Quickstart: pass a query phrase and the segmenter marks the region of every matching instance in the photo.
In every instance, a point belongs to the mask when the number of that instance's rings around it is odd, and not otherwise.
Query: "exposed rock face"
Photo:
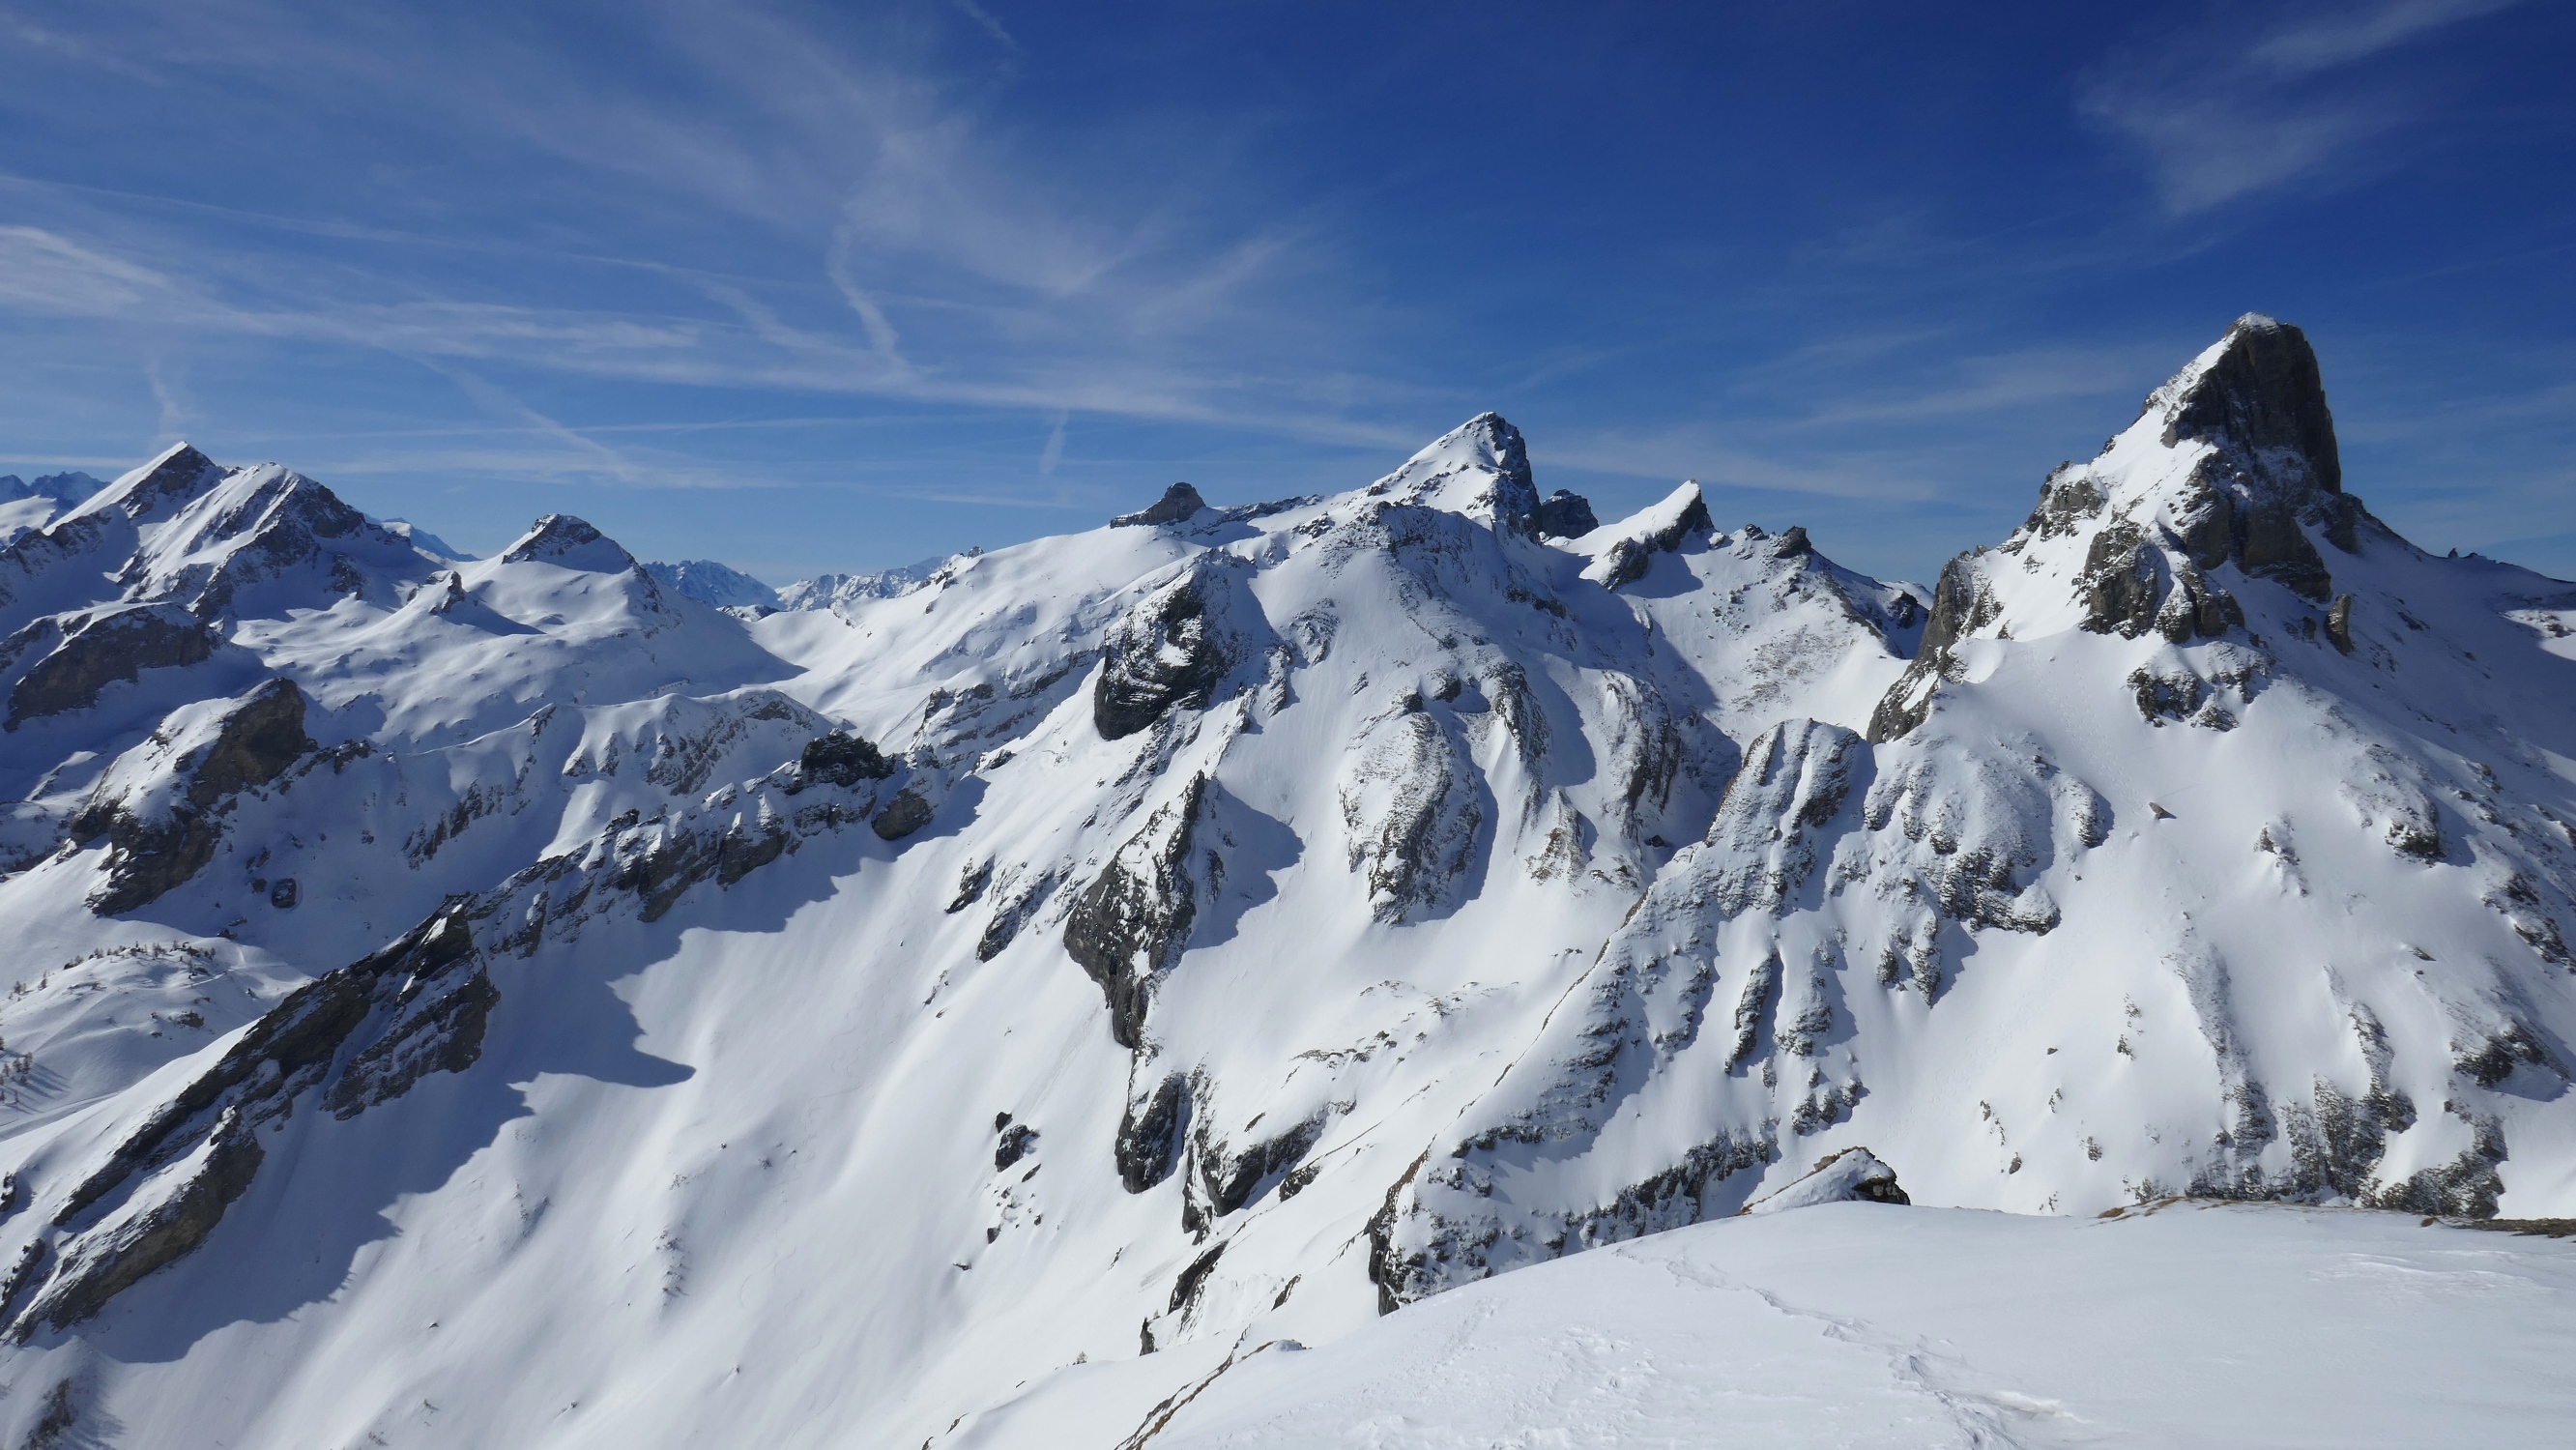
[[[1223,564],[1202,561],[1139,602],[1108,639],[1093,695],[1095,725],[1103,739],[1117,740],[1146,729],[1175,710],[1203,708],[1233,663],[1228,632],[1211,614],[1211,603],[1221,591],[1217,578]]]
[[[581,570],[612,573],[639,569],[635,560],[622,547],[580,518],[566,514],[548,514],[536,520],[528,532],[500,555],[502,562],[545,562]]]
[[[1114,1146],[1114,1157],[1125,1192],[1140,1193],[1168,1178],[1178,1158],[1189,1114],[1190,1096],[1187,1080],[1176,1073],[1159,1078],[1150,1091],[1138,1097],[1132,1090]]]
[[[1618,525],[1629,532],[1608,543],[1585,574],[1614,589],[1644,577],[1657,554],[1673,552],[1689,539],[1705,536],[1714,529],[1700,485],[1688,480],[1663,501]]]
[[[1147,527],[1186,521],[1207,507],[1204,500],[1195,488],[1187,482],[1176,482],[1169,487],[1161,499],[1147,509],[1115,517],[1111,521],[1111,527]]]
[[[811,785],[854,786],[862,782],[888,779],[896,770],[873,742],[837,729],[811,740],[803,749],[798,760],[798,780],[791,790]]]
[[[1599,522],[1587,498],[1558,488],[1539,504],[1535,516],[1535,531],[1542,537],[1575,538],[1589,533],[1599,527]]]
[[[1191,1156],[1197,1166],[1197,1179],[1184,1203],[1183,1227],[1192,1233],[1250,1203],[1266,1188],[1277,1185],[1305,1159],[1329,1123],[1329,1112],[1318,1112],[1282,1131],[1237,1148],[1210,1131],[1206,1118],[1199,1119],[1191,1144]]]
[[[2353,597],[2348,593],[2336,598],[2327,616],[2325,631],[2329,640],[2340,653],[2349,655],[2354,649],[2350,628]]]
[[[125,1140],[102,1166],[60,1200],[51,1221],[67,1231],[45,1284],[8,1332],[21,1343],[40,1327],[61,1328],[95,1315],[115,1294],[200,1245],[251,1181],[265,1157],[255,1135],[262,1126],[289,1113],[298,1097],[320,1085],[323,1104],[344,1120],[402,1093],[430,1071],[462,1071],[478,1058],[486,1020],[498,994],[481,971],[462,907],[443,912],[383,950],[300,988],[262,1018],[217,1064],[185,1088]]]
[[[1005,1171],[1015,1166],[1032,1152],[1039,1135],[1037,1130],[1027,1124],[1005,1123],[998,1131],[993,1164],[997,1172]]]
[[[1822,832],[1840,813],[1860,771],[1866,771],[1869,752],[1861,737],[1848,730],[1808,719],[1775,725],[1750,744],[1707,831],[1706,842],[1725,862],[1713,876],[1711,902],[1729,916],[1752,908],[1778,908],[1800,889],[1815,866]]]
[[[2339,453],[2316,356],[2301,329],[2258,314],[2246,314],[2231,327],[2223,354],[2172,412],[2165,429],[2168,445],[2181,439],[2221,435],[2248,450],[2287,452],[2301,459],[2317,485],[2330,493],[2341,491]]]
[[[1836,1202],[1866,1202],[1907,1206],[1911,1200],[1898,1183],[1895,1171],[1864,1147],[1853,1147],[1825,1156],[1804,1176],[1740,1209],[1739,1215],[1760,1215]]]
[[[148,779],[128,793],[99,797],[68,826],[72,839],[84,841],[107,836],[106,880],[90,900],[93,910],[105,916],[139,909],[191,878],[211,860],[223,833],[223,813],[239,792],[269,785],[317,747],[304,730],[306,703],[293,681],[278,678],[256,689],[229,708],[208,740],[189,744],[157,737],[136,752],[147,757],[176,748],[167,784]],[[271,899],[278,906],[294,906],[297,893],[292,881],[281,881]]]
[[[1398,923],[1448,904],[1474,861],[1476,844],[1488,818],[1485,795],[1471,759],[1445,723],[1424,711],[1418,698],[1378,720],[1360,740],[1346,764],[1339,795],[1350,868],[1365,874],[1373,914],[1383,923]]]
[[[882,839],[890,841],[901,839],[918,831],[934,818],[935,808],[920,791],[909,787],[898,792],[889,805],[871,821],[871,829]]]
[[[1899,739],[1921,724],[1929,713],[1936,684],[1953,663],[1953,646],[1962,638],[1992,623],[2000,612],[1973,555],[1963,555],[1949,561],[1938,578],[1914,663],[1886,694],[1874,712],[1865,738],[1873,745]]]
[[[1189,871],[1194,828],[1205,798],[1207,778],[1195,775],[1177,798],[1156,809],[1133,837],[1115,853],[1066,918],[1064,941],[1068,954],[1101,986],[1109,1009],[1113,1039],[1133,1050],[1144,1045],[1144,1025],[1155,976],[1173,965],[1186,942],[1197,912],[1197,886]]]
[[[6,730],[15,731],[27,720],[89,708],[110,683],[135,681],[143,669],[180,667],[204,662],[211,654],[215,643],[207,630],[184,610],[172,605],[141,605],[95,616],[76,626],[11,689]],[[29,628],[46,629],[51,620]]]

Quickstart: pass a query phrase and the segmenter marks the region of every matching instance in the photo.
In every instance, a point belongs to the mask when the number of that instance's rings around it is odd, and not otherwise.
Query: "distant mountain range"
[[[1808,1417],[1812,1443],[2072,1444],[2044,1379],[2096,1427],[2162,1424],[1996,1311],[1943,1338],[1898,1279],[1910,1253],[1958,1282],[2063,1264],[2053,1315],[2144,1281],[2138,1363],[2178,1376],[2209,1334],[2254,1353],[2256,1281],[2302,1295],[2309,1331],[2450,1354],[2462,1324],[2492,1323],[2458,1373],[2576,1347],[2563,1277],[2505,1237],[2420,1224],[2576,1216],[2576,584],[2415,548],[2346,491],[2319,364],[2298,329],[2248,315],[2155,392],[2097,458],[2051,471],[2027,522],[1918,587],[1840,568],[1802,528],[1718,527],[1696,483],[1623,520],[1537,488],[1519,432],[1489,412],[1347,493],[1215,507],[1185,487],[1093,531],[776,591],[717,563],[648,564],[567,514],[476,560],[277,465],[230,469],[181,444],[95,492],[16,485],[45,512],[0,553],[0,918],[13,951],[0,1024],[0,1440],[63,1445],[975,1445],[1457,1443],[1527,1383],[1616,1384],[1586,1444],[1755,1423],[1761,1345],[1816,1404],[1901,1405],[1888,1440]],[[2061,1224],[2185,1198],[2310,1208],[2212,1210],[2188,1229]],[[2355,1330],[2348,1274],[2440,1308]],[[2366,1408],[2392,1359],[2313,1355]],[[2563,1423],[2565,1375],[2532,1372],[2531,1424]]]

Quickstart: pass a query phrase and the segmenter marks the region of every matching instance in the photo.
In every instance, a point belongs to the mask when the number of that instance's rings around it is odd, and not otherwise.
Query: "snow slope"
[[[489,560],[440,557],[277,465],[224,469],[182,445],[0,553],[1,913],[24,965],[0,1007],[0,1439],[56,1416],[117,1444],[922,1445],[1074,1364],[1148,1358],[1137,1392],[1271,1338],[1326,1345],[1393,1309],[1503,1270],[1726,1215],[1864,1144],[1919,1204],[2077,1216],[2176,1193],[2536,1217],[2576,1204],[2567,1082],[2576,764],[2576,585],[2412,550],[2340,490],[2315,362],[2295,330],[2250,317],[2175,379],[2095,464],[2054,473],[2030,525],[1920,591],[1835,567],[1797,529],[1717,531],[1697,488],[1568,538],[1575,500],[1541,500],[1516,431],[1488,413],[1349,493],[1213,508],[1189,491],[1089,532],[951,559],[913,581],[755,617],[688,598],[580,520],[551,515]]]
[[[712,560],[694,560],[675,563],[651,562],[643,565],[649,575],[665,587],[717,607],[778,607],[779,593],[751,576]]]
[[[2576,1241],[2458,1231],[2387,1213],[2182,1203],[2103,1221],[1847,1204],[1689,1228],[1459,1290],[1321,1346],[1259,1339],[1236,1345],[1222,1374],[1143,1360],[1070,1368],[959,1430],[951,1444],[966,1446],[1334,1447],[1749,1445],[1776,1447],[2338,1446],[2558,1446],[2576,1415],[2576,1384],[2561,1368],[2576,1345]]]
[[[77,504],[105,486],[101,481],[83,472],[71,471],[45,475],[29,480],[13,475],[0,475],[0,547],[29,531],[38,529],[71,505]]]

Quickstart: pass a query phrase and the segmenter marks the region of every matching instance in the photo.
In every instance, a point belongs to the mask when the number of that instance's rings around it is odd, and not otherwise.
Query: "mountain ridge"
[[[0,903],[37,975],[0,1002],[0,1038],[33,1065],[3,1092],[6,1191],[0,1429],[21,1434],[62,1382],[144,1444],[400,1432],[444,1442],[936,1442],[1074,1362],[1338,1334],[1473,1279],[1733,1212],[1862,1147],[1919,1203],[2073,1215],[2189,1193],[2538,1218],[2576,1206],[2568,930],[2576,920],[2576,585],[2411,547],[2344,491],[2320,370],[2297,329],[2251,314],[2184,368],[2091,463],[2052,471],[2028,522],[1919,590],[1834,566],[1800,529],[1718,531],[1696,483],[1620,521],[1540,495],[1517,429],[1481,413],[1372,483],[1330,496],[1184,509],[947,561],[898,587],[775,612],[713,608],[579,519],[552,514],[485,561],[433,553],[277,465],[225,470],[182,444],[0,553],[0,658],[12,690]],[[265,1387],[214,1410],[210,1383]]]

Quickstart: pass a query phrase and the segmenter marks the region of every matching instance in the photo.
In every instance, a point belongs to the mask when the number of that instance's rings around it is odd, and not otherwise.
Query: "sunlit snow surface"
[[[0,1442],[166,1446],[918,1446],[955,1438],[1114,1446],[1240,1351],[1155,1442],[1263,1425],[1253,1389],[1473,1427],[1492,1444],[1579,1444],[1577,1418],[1490,1428],[1545,1401],[1668,1421],[1718,1406],[1706,1359],[1775,1367],[1724,1412],[1955,1438],[1981,1423],[2029,1443],[2210,1443],[2164,1379],[2123,1400],[2120,1334],[2251,1377],[2213,1422],[2440,1376],[2468,1440],[2508,1444],[2548,1376],[2479,1376],[2565,1347],[2561,1245],[2417,1225],[2422,1217],[2575,1213],[2576,586],[2487,561],[2426,556],[2328,488],[2316,382],[2272,369],[2292,333],[2250,318],[2169,384],[2093,464],[2056,473],[2029,525],[1920,590],[1842,571],[1793,530],[1715,527],[1695,486],[1574,540],[1540,536],[1519,435],[1488,414],[1344,493],[1192,511],[991,551],[771,614],[687,598],[579,520],[551,517],[490,559],[448,558],[278,465],[230,468],[176,449],[0,552],[0,925],[15,953],[0,998]],[[1866,1146],[1923,1209],[1825,1206],[1730,1220],[1831,1153]],[[308,734],[237,789],[206,770],[285,681]],[[2405,1214],[2274,1207],[2094,1218],[2178,1193],[2374,1205]],[[1652,1267],[1677,1246],[1801,1313]],[[2080,1372],[2013,1358],[2015,1338],[2103,1346]],[[1803,1254],[1846,1277],[1765,1279]],[[133,627],[156,663],[92,647]],[[1349,1376],[1409,1362],[1411,1389]]]
[[[1845,1203],[1682,1229],[1461,1288],[1315,1348],[1251,1337],[1167,1366],[1157,1359],[1068,1369],[940,1442],[964,1449],[1149,1443],[1159,1450],[1293,1450],[1741,1446],[1753,1450],[2012,1450],[2016,1447],[2557,1447],[2576,1420],[2576,1241],[2460,1231],[2379,1213],[2187,1203],[2100,1221]]]

